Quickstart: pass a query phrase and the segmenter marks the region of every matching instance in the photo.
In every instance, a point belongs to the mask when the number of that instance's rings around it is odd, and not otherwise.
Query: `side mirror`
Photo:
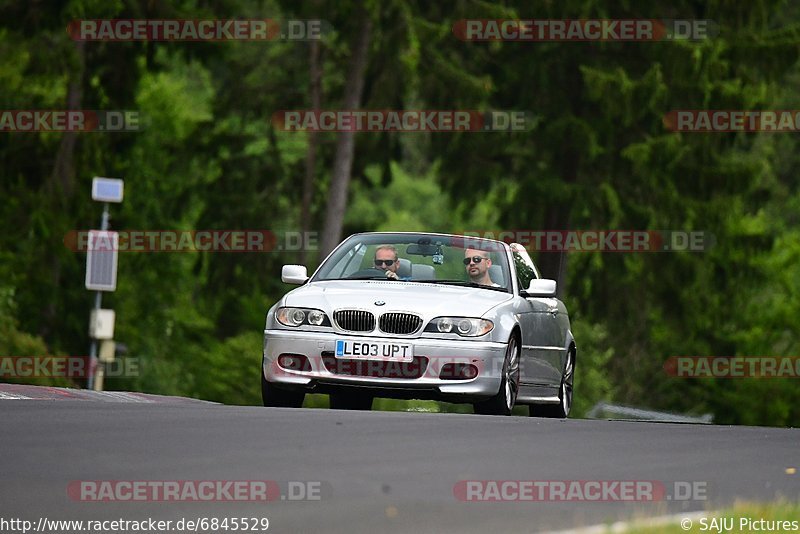
[[[556,296],[557,283],[555,280],[547,279],[533,279],[525,292],[527,297],[543,297],[547,298]]]
[[[284,283],[299,285],[303,284],[309,279],[306,266],[300,265],[283,265],[281,274],[281,278]]]

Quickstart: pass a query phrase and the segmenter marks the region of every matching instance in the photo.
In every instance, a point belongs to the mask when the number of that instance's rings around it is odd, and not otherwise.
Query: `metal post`
[[[97,350],[97,340],[92,337],[90,349],[87,384],[87,389],[94,389],[95,382],[94,377],[98,365]],[[101,223],[101,230],[104,231],[108,230],[109,222],[109,203],[103,203],[104,206]],[[102,297],[102,292],[96,290],[95,295],[94,311],[101,309]]]

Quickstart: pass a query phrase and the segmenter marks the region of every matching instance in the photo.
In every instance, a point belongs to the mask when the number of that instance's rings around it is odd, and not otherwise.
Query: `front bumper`
[[[370,388],[376,396],[435,399],[465,402],[487,398],[498,393],[502,378],[502,370],[507,346],[503,343],[468,340],[451,340],[424,338],[395,338],[347,335],[338,333],[276,330],[264,331],[263,374],[268,382],[287,388],[309,392],[328,392],[344,388]],[[382,376],[362,376],[355,374],[341,374],[341,366],[330,365],[336,360],[333,355],[337,340],[394,342],[413,345],[414,359],[425,360],[425,364],[414,368],[423,372],[412,376],[394,362],[383,366],[373,359],[359,362],[358,369],[385,367],[401,370]],[[449,363],[474,365],[478,370],[477,377],[470,379],[440,379],[441,370]],[[280,366],[277,359],[283,354],[302,355],[308,359],[310,365],[301,370],[291,370]]]

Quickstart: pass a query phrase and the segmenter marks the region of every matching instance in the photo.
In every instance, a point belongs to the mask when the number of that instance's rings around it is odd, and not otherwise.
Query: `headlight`
[[[282,307],[277,310],[275,315],[278,322],[285,326],[296,327],[303,325],[324,326],[332,326],[325,313],[319,310],[313,309],[286,307]]]
[[[294,310],[288,315],[289,323],[294,326],[297,326],[301,324],[305,321],[306,315],[304,311],[299,309]]]
[[[318,310],[311,310],[308,315],[308,322],[313,325],[319,326],[323,324],[326,319],[326,315],[322,312]]]
[[[427,332],[450,333],[456,333],[463,337],[475,337],[482,336],[492,331],[494,326],[492,321],[476,318],[454,317],[438,317],[429,322],[425,330]]]
[[[473,329],[475,325],[469,319],[463,319],[458,322],[457,328],[460,335],[469,335]]]

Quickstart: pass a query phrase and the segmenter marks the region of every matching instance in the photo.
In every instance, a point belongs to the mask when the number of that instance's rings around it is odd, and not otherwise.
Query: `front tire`
[[[529,409],[530,416],[539,417],[564,419],[568,417],[571,410],[573,399],[574,374],[575,364],[575,353],[573,348],[568,353],[564,371],[559,390],[559,405],[531,405]]]
[[[499,391],[495,396],[485,401],[473,404],[475,414],[490,415],[510,415],[515,403],[519,389],[519,378],[520,374],[519,363],[519,353],[518,344],[516,336],[512,336],[509,341],[503,367],[503,375]]]
[[[273,384],[269,383],[265,378],[262,371],[261,381],[262,391],[262,402],[265,407],[279,407],[300,408],[304,400],[305,394],[302,392],[291,391],[280,389]]]

